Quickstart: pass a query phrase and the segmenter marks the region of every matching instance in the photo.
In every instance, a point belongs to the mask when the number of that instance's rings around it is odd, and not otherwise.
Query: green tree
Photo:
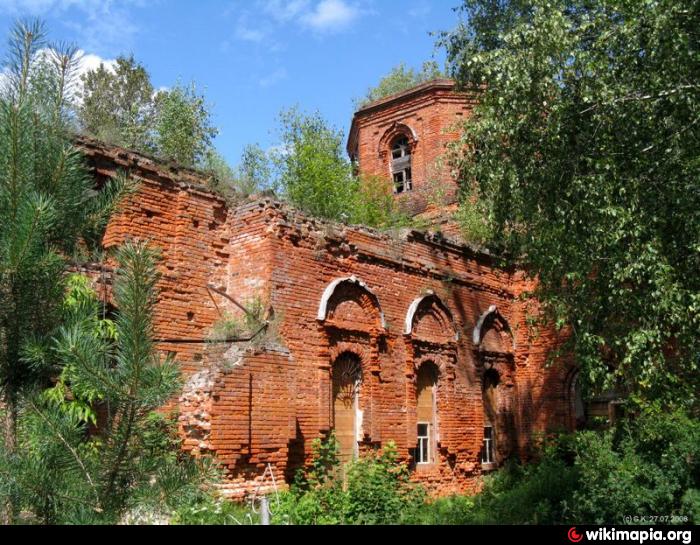
[[[171,89],[155,92],[148,72],[145,67],[131,56],[119,56],[114,67],[101,65],[83,75],[82,101],[78,108],[77,115],[78,124],[85,133],[104,141],[168,159],[189,167],[206,166],[209,154],[214,153],[212,142],[218,132],[211,121],[211,110],[203,95],[199,94],[194,83],[187,85],[177,84]]]
[[[181,449],[177,433],[164,416],[155,413],[180,389],[179,370],[172,358],[163,358],[154,347],[152,316],[156,295],[156,254],[143,243],[127,243],[118,251],[114,295],[118,311],[115,320],[103,319],[97,294],[82,280],[73,278],[63,305],[63,325],[46,351],[34,353],[31,362],[37,367],[50,367],[60,374],[55,386],[25,397],[22,404],[20,425],[21,451],[14,457],[0,451],[0,493],[11,494],[22,508],[29,511],[42,523],[115,522],[136,509],[132,516],[142,517],[150,514],[167,518],[212,475]],[[87,434],[89,423],[98,423],[97,429]]]
[[[249,144],[244,147],[240,163],[234,170],[215,149],[211,148],[206,152],[200,166],[204,170],[215,176],[210,184],[211,189],[223,195],[228,196],[235,200],[241,197],[246,197],[267,190],[274,190],[274,183],[272,177],[272,166],[270,156],[257,144]]]
[[[230,192],[234,184],[234,171],[223,156],[213,147],[206,151],[199,167],[213,177],[209,182],[209,188],[213,191],[225,195]]]
[[[404,63],[402,63],[392,69],[387,75],[383,77],[375,87],[370,87],[367,91],[364,97],[354,100],[355,104],[356,110],[371,102],[379,100],[390,95],[396,94],[418,85],[439,78],[446,76],[435,61],[428,61],[422,64],[421,70],[415,70]]]
[[[246,195],[257,193],[266,189],[272,189],[272,168],[269,157],[265,151],[257,144],[250,144],[245,146],[242,154],[240,163],[236,170],[236,174],[237,186],[240,192]]]
[[[657,398],[676,405],[693,405],[697,400],[700,373],[700,190],[699,77],[700,57],[697,36],[700,13],[694,0],[615,2],[566,0],[508,1],[465,0],[462,9],[464,20],[456,29],[443,35],[441,42],[446,48],[450,70],[462,86],[482,86],[480,100],[455,149],[455,160],[465,187],[476,187],[476,197],[486,205],[493,244],[523,259],[539,280],[538,294],[546,304],[549,318],[571,329],[570,345],[583,369],[582,379],[602,387],[613,385],[639,402]]]
[[[329,219],[348,219],[352,211],[353,202],[357,189],[357,181],[353,177],[351,164],[346,158],[343,148],[343,133],[329,126],[319,113],[307,114],[293,108],[280,114],[280,128],[281,144],[273,159],[277,168],[280,187],[285,196],[292,204],[309,213]]]
[[[191,83],[188,87],[178,84],[172,89],[160,92],[155,96],[154,107],[156,113],[155,120],[155,139],[154,143],[157,153],[161,156],[187,166],[194,166],[200,163],[204,157],[218,131],[212,124],[210,110],[203,96],[197,93],[195,84]]]
[[[330,127],[319,113],[307,114],[294,108],[283,112],[280,116],[281,144],[271,157],[271,161],[276,170],[276,178],[267,185],[279,189],[284,197],[294,205],[310,214],[333,220],[379,228],[389,228],[410,225],[410,218],[398,206],[393,196],[390,180],[381,177],[356,175],[352,165],[347,158],[343,146],[344,138],[342,132]],[[252,152],[242,166],[251,170],[251,178],[260,183],[268,174],[259,151]]]
[[[32,365],[28,356],[30,350],[55,329],[60,317],[66,259],[88,240],[92,240],[119,198],[124,185],[120,182],[110,182],[102,193],[96,192],[81,155],[71,145],[67,132],[70,125],[65,109],[74,58],[65,52],[53,51],[50,56],[39,57],[46,54],[45,29],[40,22],[21,22],[16,25],[11,35],[7,66],[9,84],[0,97],[0,394],[4,405],[2,446],[11,456],[17,453],[17,417],[22,394],[45,379],[45,375]],[[5,520],[10,521],[16,509],[14,505],[4,511]]]
[[[154,90],[148,73],[144,66],[136,61],[132,55],[118,57],[113,68],[103,64],[81,76],[83,81],[82,102],[78,109],[78,121],[85,132],[101,140],[126,147],[149,152],[155,151],[152,135],[155,113],[153,101]]]

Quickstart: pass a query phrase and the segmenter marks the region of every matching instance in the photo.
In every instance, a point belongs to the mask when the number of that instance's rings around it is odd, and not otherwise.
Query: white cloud
[[[113,72],[116,65],[116,59],[105,59],[93,53],[86,53],[82,50],[77,50],[76,55],[78,62],[74,74],[74,78],[68,89],[69,93],[77,103],[82,103],[82,76],[88,72],[96,69],[102,64],[108,70]],[[5,67],[0,72],[0,92],[4,92],[11,81],[11,72],[9,68]],[[51,49],[43,48],[38,51],[34,61],[39,63],[42,59],[47,60],[51,59],[50,53]]]
[[[11,13],[16,14],[22,13],[34,15],[38,15],[43,14],[53,9],[63,10],[78,4],[84,4],[85,0],[0,0],[0,10]]]
[[[296,18],[308,12],[310,1],[308,0],[265,0],[263,3],[263,11],[271,16],[278,22],[287,22]]]
[[[79,53],[80,57],[80,62],[78,70],[78,75],[83,75],[89,71],[97,69],[101,64],[105,66],[106,69],[113,72],[116,65],[116,59],[105,59],[96,54],[86,53],[80,49]]]
[[[259,83],[260,87],[265,88],[270,87],[283,80],[288,76],[286,68],[279,68],[266,76],[260,79],[258,83]]]
[[[302,23],[318,31],[324,32],[338,30],[344,28],[357,19],[360,13],[357,7],[348,3],[343,0],[322,0],[310,11],[304,14],[301,18]]]
[[[423,1],[418,3],[408,10],[408,15],[413,18],[422,18],[427,16],[431,11],[431,5],[427,1]]]
[[[261,30],[247,27],[239,25],[236,29],[235,35],[239,39],[244,41],[248,41],[258,43],[262,41],[265,37],[265,33]]]
[[[271,34],[271,29],[264,26],[266,22],[271,24],[275,28],[291,25],[321,33],[329,33],[345,29],[363,13],[359,8],[356,0],[259,0],[257,5],[263,17],[268,20],[258,21],[255,29],[245,25],[246,32],[239,32],[241,21],[247,20],[247,15],[243,15],[239,20],[239,28],[237,28],[237,37],[251,41],[255,41]]]
[[[292,149],[290,144],[279,143],[271,146],[266,149],[265,152],[268,157],[283,157],[287,156],[291,153]]]
[[[77,104],[82,104],[82,97],[83,85],[82,76],[88,72],[97,69],[101,64],[109,71],[114,72],[116,64],[116,59],[105,59],[95,54],[89,53],[79,50],[78,54],[80,57],[79,63],[76,72],[76,81],[72,90],[74,98]]]
[[[15,17],[26,16],[45,16],[50,14],[64,19],[64,23],[75,32],[77,42],[81,47],[91,50],[109,50],[112,54],[130,47],[132,39],[138,30],[127,7],[144,5],[144,0],[0,0],[0,13],[7,13]],[[66,16],[66,12],[72,9],[76,11],[69,20]]]
[[[235,30],[235,37],[240,40],[259,43],[265,39],[267,33],[261,28],[257,28],[250,24],[248,14],[245,13],[239,17],[237,23]]]

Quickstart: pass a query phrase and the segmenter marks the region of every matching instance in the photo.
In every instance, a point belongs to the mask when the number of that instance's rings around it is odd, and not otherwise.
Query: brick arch
[[[412,380],[415,380],[417,372],[422,366],[427,364],[435,367],[440,378],[450,379],[454,377],[453,369],[455,362],[456,356],[453,351],[441,352],[426,351],[415,356],[412,360]]]
[[[385,322],[383,312],[376,296],[365,283],[354,276],[335,279],[325,289],[321,297],[317,314],[317,319],[322,322],[329,320],[333,321],[342,320],[344,314],[350,314],[350,320],[359,320],[358,325],[361,329],[365,327],[385,329]]]
[[[353,347],[340,350],[337,351],[337,355],[333,355],[331,358],[330,374],[332,379],[339,365],[346,361],[357,360],[357,368],[352,370],[357,374],[357,386],[359,387],[365,378],[366,372],[363,368],[364,366],[363,358],[357,352]]]
[[[370,364],[372,356],[370,348],[368,344],[355,341],[342,340],[332,344],[328,350],[328,354],[330,362],[334,362],[344,354],[351,354],[355,356],[360,360],[363,371],[363,376],[369,374],[370,370]]]
[[[409,307],[405,319],[404,330],[404,334],[409,335],[414,334],[418,337],[430,336],[447,341],[459,341],[459,334],[454,322],[452,315],[448,308],[436,294],[430,290],[426,294],[415,299]],[[438,334],[430,334],[430,329],[437,329]],[[421,323],[428,331],[419,331]],[[449,334],[443,334],[443,332],[449,332]]]
[[[491,305],[488,310],[480,316],[473,331],[472,340],[473,344],[479,351],[508,354],[513,354],[515,350],[514,339],[511,329],[507,321],[499,311],[496,305]]]
[[[397,122],[393,124],[387,129],[379,140],[377,152],[380,157],[384,157],[386,156],[393,141],[400,136],[406,136],[408,139],[411,146],[412,153],[419,140],[416,132],[413,128],[406,124]]]

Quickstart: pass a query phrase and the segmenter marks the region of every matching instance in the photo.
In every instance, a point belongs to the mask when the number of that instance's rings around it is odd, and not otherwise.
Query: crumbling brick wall
[[[504,451],[527,459],[538,436],[550,430],[572,427],[572,402],[565,364],[544,365],[558,339],[552,330],[529,331],[527,318],[537,307],[518,297],[533,284],[521,271],[499,268],[490,255],[431,234],[408,230],[394,237],[368,230],[329,223],[304,216],[285,205],[264,199],[232,206],[205,189],[201,175],[165,166],[132,152],[88,142],[83,146],[97,176],[112,176],[121,168],[142,183],[110,221],[103,243],[110,248],[129,238],[146,239],[161,251],[159,293],[154,320],[159,349],[173,353],[185,373],[185,388],[173,405],[178,407],[185,448],[196,454],[214,454],[223,465],[228,479],[222,490],[233,498],[264,491],[292,480],[295,470],[310,461],[312,440],[326,435],[333,428],[332,369],[335,360],[348,352],[359,358],[362,373],[357,393],[356,428],[359,453],[395,441],[402,459],[412,464],[416,442],[416,371],[427,362],[437,367],[434,461],[414,467],[414,478],[438,494],[475,490],[480,485],[483,424],[482,382],[486,369],[495,369],[501,377],[499,394],[504,418],[503,442],[510,442]],[[220,291],[242,302],[255,298],[263,301],[270,324],[264,335],[251,342],[208,342],[208,333],[223,313],[241,313]]]

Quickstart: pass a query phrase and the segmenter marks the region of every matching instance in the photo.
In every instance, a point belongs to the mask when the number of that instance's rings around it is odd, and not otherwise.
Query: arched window
[[[333,413],[333,426],[339,449],[339,458],[342,463],[346,463],[357,457],[358,451],[358,445],[357,441],[358,431],[359,393],[362,377],[360,357],[346,351],[338,357],[332,367],[332,391]]]
[[[497,420],[498,412],[498,394],[497,390],[499,381],[499,377],[497,372],[493,370],[489,370],[484,374],[482,397],[484,416],[483,445],[481,463],[488,468],[495,466],[497,462],[496,453]]]
[[[416,379],[417,405],[416,409],[417,417],[417,442],[415,460],[417,464],[426,464],[433,463],[436,443],[437,431],[436,406],[436,395],[438,374],[435,366],[431,363],[424,363],[418,371]]]
[[[411,148],[408,137],[402,135],[394,139],[391,148],[391,170],[395,193],[403,193],[412,189],[411,162]]]

